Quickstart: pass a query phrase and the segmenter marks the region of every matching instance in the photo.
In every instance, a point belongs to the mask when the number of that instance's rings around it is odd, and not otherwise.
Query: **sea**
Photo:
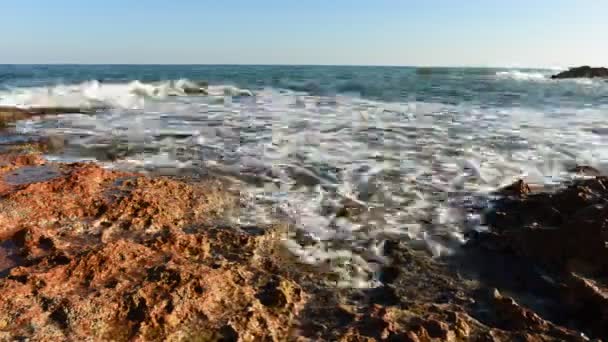
[[[303,263],[328,267],[338,275],[337,286],[361,288],[379,286],[378,269],[391,262],[383,253],[385,242],[399,240],[436,258],[448,258],[466,243],[469,233],[486,229],[483,217],[496,197],[496,190],[521,178],[540,187],[554,187],[578,176],[569,171],[578,164],[608,171],[608,82],[596,79],[553,80],[549,77],[560,70],[552,69],[320,66],[202,65],[0,65],[0,106],[67,108],[65,114],[44,116],[16,122],[2,138],[5,142],[24,136],[49,136],[61,139],[64,148],[48,153],[47,159],[61,162],[95,161],[107,167],[155,174],[223,177],[240,196],[240,209],[233,219],[235,224],[265,226],[283,221],[290,229],[283,245]],[[189,89],[203,87],[206,92],[193,94]]]

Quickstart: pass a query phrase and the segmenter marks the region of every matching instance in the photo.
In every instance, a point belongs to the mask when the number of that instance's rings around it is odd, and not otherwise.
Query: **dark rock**
[[[560,308],[578,328],[594,337],[608,336],[608,313],[605,309],[608,305],[608,202],[608,177],[599,177],[575,181],[567,187],[556,192],[536,193],[521,197],[506,197],[497,201],[494,211],[486,217],[491,231],[477,238],[483,249],[486,244],[499,246],[488,250],[510,253],[527,260],[531,268],[543,267],[543,274],[551,274],[553,284],[560,284],[560,289],[554,300],[563,303]],[[503,323],[511,328],[522,329],[518,324],[524,324],[529,328],[534,325],[533,330],[543,330],[546,326],[534,312],[518,309],[515,302],[497,294],[492,305],[514,317],[503,317]],[[589,173],[597,170],[583,165],[571,170]],[[526,188],[520,185],[511,187],[516,194],[520,188]]]
[[[208,90],[202,87],[185,87],[183,90],[185,94],[190,95],[208,95]]]
[[[593,167],[585,165],[578,165],[573,168],[568,170],[568,172],[575,173],[586,176],[600,176],[601,172],[597,169]]]
[[[64,114],[90,114],[101,110],[108,109],[103,107],[95,108],[62,107],[33,107],[25,109],[7,106],[0,106],[0,128],[4,127],[8,124],[15,121],[22,120],[37,116]]]
[[[423,325],[430,337],[434,338],[438,338],[444,341],[452,339],[450,335],[451,334],[450,327],[447,323],[432,319],[427,321]]]
[[[580,66],[582,67],[570,68],[569,70],[559,73],[550,77],[553,79],[558,79],[581,78],[608,78],[608,68],[595,68],[588,66]]]
[[[39,153],[19,154],[14,151],[0,156],[0,258],[8,258],[8,263],[0,261],[0,340],[176,340],[231,341],[243,340],[428,341],[486,340],[487,336],[501,340],[578,341],[581,333],[560,322],[554,323],[524,300],[488,296],[477,306],[477,286],[488,288],[487,283],[466,281],[442,260],[434,260],[422,251],[413,250],[403,239],[388,240],[383,249],[389,263],[377,265],[376,272],[383,285],[372,289],[336,288],[330,268],[304,265],[283,246],[288,227],[265,228],[224,226],[227,216],[237,210],[239,202],[218,181],[141,175],[105,169],[93,163],[58,164],[45,161]],[[506,218],[518,216],[516,223],[550,222],[558,229],[517,229],[517,225],[491,234],[511,249],[568,269],[596,272],[601,262],[592,263],[595,257],[601,258],[602,226],[594,222],[604,216],[600,208],[608,183],[602,177],[574,184],[568,191],[551,195],[530,193],[527,185],[520,181],[510,189],[516,196],[504,197],[505,202],[499,205]],[[605,336],[605,297],[602,284],[591,278],[580,281],[561,282],[568,288],[564,306],[571,307],[572,317],[581,317],[580,331],[592,331],[594,336]],[[347,201],[327,210],[343,219],[354,219],[366,209]],[[495,262],[491,266],[511,278],[514,273]],[[499,217],[495,221],[505,226],[508,220]],[[538,232],[538,237],[528,238],[529,231]],[[589,251],[581,252],[575,246],[587,246]],[[556,235],[547,239],[546,231]]]
[[[527,195],[531,192],[530,186],[522,180],[520,179],[512,184],[503,188],[498,191],[499,194],[509,196],[514,196],[521,197]]]
[[[587,322],[591,325],[590,330],[594,331],[599,336],[608,336],[608,287],[607,285],[573,273],[566,282],[567,286],[564,289],[565,302],[571,309],[572,314]]]
[[[502,321],[503,327],[509,330],[526,330],[532,328],[532,329],[545,330],[549,324],[533,312],[527,309],[522,307],[511,298],[503,296],[498,290],[494,290],[493,297],[495,307]]]

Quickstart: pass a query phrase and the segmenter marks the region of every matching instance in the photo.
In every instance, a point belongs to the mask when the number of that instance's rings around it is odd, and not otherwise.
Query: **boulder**
[[[597,176],[592,178],[575,180],[566,187],[553,192],[543,192],[528,194],[524,196],[506,196],[499,199],[494,206],[494,210],[486,215],[486,221],[491,230],[481,238],[486,249],[515,255],[537,273],[548,275],[554,284],[559,284],[559,294],[553,299],[562,304],[560,310],[565,310],[563,314],[571,317],[592,336],[599,337],[608,336],[608,312],[605,308],[608,302],[608,177]],[[508,194],[522,192],[513,190],[526,189],[525,183],[519,182],[505,189]],[[593,173],[594,169],[582,165],[571,171]],[[501,312],[507,312],[510,306],[515,307],[504,300],[500,300],[493,304],[509,304],[502,308]],[[535,316],[524,314],[521,316],[537,320]],[[486,248],[486,244],[495,248]],[[535,330],[542,330],[539,325]]]
[[[204,81],[198,81],[196,82],[187,82],[182,86],[184,93],[188,94],[189,95],[208,95],[208,83]]]
[[[198,87],[185,87],[183,90],[185,94],[190,95],[208,95],[208,92],[206,88]]]
[[[553,79],[558,79],[581,78],[608,78],[608,68],[604,68],[600,67],[596,68],[588,66],[583,66],[579,67],[571,68],[568,70],[557,74],[550,77]]]
[[[586,268],[608,274],[608,249],[604,248],[608,241],[608,237],[604,224],[608,218],[608,207],[605,203],[608,198],[608,177],[597,177],[592,179],[578,180],[563,190],[553,193],[539,193],[522,197],[512,197],[504,198],[495,203],[495,210],[487,214],[486,221],[495,233],[500,234],[503,241],[508,241],[512,249],[525,256],[532,257],[553,268],[568,271],[577,271],[570,268],[574,265],[586,264]]]
[[[189,95],[208,95],[208,83],[204,81],[200,81],[196,82],[185,80],[180,80],[175,83],[175,87],[182,90],[184,94]]]

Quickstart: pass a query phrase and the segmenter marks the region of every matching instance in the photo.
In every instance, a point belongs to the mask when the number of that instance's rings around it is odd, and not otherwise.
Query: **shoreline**
[[[535,306],[522,295],[529,284],[542,289],[547,286],[534,268],[553,264],[550,247],[541,254],[529,254],[528,241],[544,241],[544,237],[529,237],[526,229],[521,233],[500,230],[503,215],[496,219],[491,232],[474,237],[455,258],[434,259],[398,240],[386,241],[383,252],[392,262],[381,270],[382,287],[371,289],[339,289],[331,286],[332,274],[299,263],[281,244],[287,228],[282,224],[266,229],[226,225],[223,215],[238,215],[236,199],[222,189],[222,183],[212,179],[187,181],[173,177],[151,176],[105,169],[94,163],[54,163],[45,161],[42,152],[48,145],[42,137],[37,143],[4,145],[0,158],[0,247],[10,263],[0,270],[0,339],[30,338],[64,340],[75,337],[123,340],[187,340],[195,338],[212,341],[251,340],[329,340],[352,341],[389,340],[423,341],[442,340],[585,340],[577,330],[551,323],[543,310],[534,310],[519,301]],[[588,275],[567,277],[566,291],[545,298],[571,298],[571,302],[564,301],[559,312],[572,314],[578,310],[576,299],[584,301],[588,307],[603,307],[601,284]],[[552,207],[552,197],[531,192],[524,182],[504,190],[506,197],[503,208],[507,218],[519,216],[530,206]],[[608,334],[600,327],[576,320],[582,330],[596,338]],[[495,260],[522,268],[508,271],[496,268]],[[578,260],[574,270],[589,270],[588,257]],[[509,227],[524,226],[521,222],[505,221]],[[584,246],[575,246],[573,254]],[[560,238],[552,240],[559,247]]]

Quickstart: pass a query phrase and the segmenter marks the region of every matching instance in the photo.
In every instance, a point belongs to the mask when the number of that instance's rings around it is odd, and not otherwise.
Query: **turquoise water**
[[[601,80],[549,80],[552,70],[373,67],[290,66],[0,66],[0,106],[80,108],[97,111],[93,114],[70,113],[16,122],[14,129],[17,133],[51,135],[65,140],[65,150],[46,156],[53,161],[96,160],[108,167],[166,174],[213,174],[227,179],[240,196],[242,210],[234,222],[245,224],[264,224],[280,219],[291,223],[292,235],[284,244],[305,263],[331,265],[341,276],[343,286],[377,286],[377,266],[391,262],[382,255],[382,244],[388,239],[401,239],[438,257],[454,253],[465,240],[468,230],[484,229],[482,215],[494,190],[519,178],[541,185],[551,185],[575,177],[567,171],[577,163],[608,170],[608,82]],[[183,90],[201,81],[208,82],[207,94],[189,95]],[[355,214],[345,218],[339,215],[347,205]]]

